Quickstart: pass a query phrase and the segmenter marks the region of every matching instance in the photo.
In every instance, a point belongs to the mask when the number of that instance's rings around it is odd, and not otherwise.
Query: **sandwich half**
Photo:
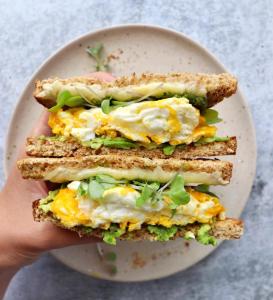
[[[185,187],[182,175],[175,175],[166,185],[155,181],[131,180],[119,180],[107,175],[97,175],[85,180],[71,182],[62,185],[59,189],[50,192],[46,198],[33,202],[33,212],[35,220],[40,221],[48,220],[61,227],[75,231],[81,236],[87,235],[102,238],[105,243],[116,244],[116,239],[129,240],[142,240],[146,239],[160,241],[166,241],[179,237],[187,239],[195,239],[199,242],[206,245],[216,245],[216,239],[239,239],[243,232],[243,223],[239,220],[226,218],[225,209],[217,196],[209,191],[208,186],[202,185],[191,187]]]
[[[214,125],[222,120],[218,117],[218,112],[210,108],[236,92],[237,82],[233,76],[225,73],[217,75],[203,74],[176,73],[167,75],[155,74],[143,74],[139,76],[135,75],[119,78],[111,83],[107,83],[97,79],[83,78],[57,79],[49,79],[37,82],[34,97],[51,112],[48,122],[56,141],[61,141],[81,147],[90,148],[95,150],[109,148],[141,151],[143,150],[151,156],[155,153],[161,157],[161,152],[166,156],[171,156],[177,148],[176,153],[185,152],[182,148],[188,145],[198,146],[213,143],[228,143],[230,138],[217,136],[217,127]],[[54,157],[62,154],[53,153]],[[233,152],[228,154],[236,153],[233,146]]]

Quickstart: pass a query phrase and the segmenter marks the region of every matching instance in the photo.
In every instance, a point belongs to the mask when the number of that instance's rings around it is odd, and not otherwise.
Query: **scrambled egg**
[[[79,181],[74,181],[65,188],[60,190],[51,203],[50,209],[57,218],[67,227],[72,227],[78,225],[87,225],[96,228],[108,229],[112,222],[120,224],[120,227],[129,231],[140,229],[143,223],[154,225],[161,225],[167,227],[174,225],[184,225],[195,222],[210,223],[213,217],[219,216],[220,218],[224,218],[224,207],[219,203],[219,199],[210,195],[196,191],[191,188],[186,188],[190,195],[190,200],[188,204],[179,206],[173,216],[169,206],[170,200],[167,196],[161,201],[154,202],[148,201],[141,207],[136,207],[136,200],[140,194],[137,190],[130,186],[118,186],[104,191],[102,198],[98,201],[91,200],[86,196],[81,196],[77,195],[77,189],[80,183]]]
[[[110,137],[123,136],[131,140],[146,144],[153,142],[160,144],[168,142],[172,145],[187,144],[197,141],[202,137],[213,137],[216,132],[216,127],[207,125],[204,118],[200,114],[199,110],[193,107],[186,98],[178,98],[175,97],[156,101],[147,101],[131,104],[127,106],[117,108],[108,114],[104,114],[100,108],[85,109],[81,108],[73,108],[65,111],[61,110],[50,115],[49,124],[54,134],[66,136],[67,137],[72,136],[83,142],[91,140],[96,136],[100,136],[104,135]]]

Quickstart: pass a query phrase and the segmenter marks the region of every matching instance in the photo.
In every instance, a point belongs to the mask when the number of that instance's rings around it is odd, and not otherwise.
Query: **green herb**
[[[172,155],[174,153],[176,146],[170,145],[166,145],[168,146],[164,146],[163,149],[163,153],[166,155]]]
[[[110,99],[106,99],[102,101],[101,106],[101,110],[102,108],[103,113],[108,114],[111,112],[111,106],[110,108],[111,101]]]
[[[117,258],[117,256],[115,252],[109,252],[105,253],[105,259],[108,261],[115,262]]]
[[[65,105],[71,107],[75,107],[82,106],[86,104],[86,101],[79,96],[73,96],[71,97],[67,99],[66,98]]]
[[[91,178],[89,182],[88,191],[89,198],[92,200],[101,200],[102,197],[105,190],[103,186],[98,182],[95,180]]]
[[[64,106],[74,107],[78,106],[82,106],[86,104],[86,101],[79,96],[72,96],[70,92],[66,90],[59,92],[57,97],[56,104],[56,105],[50,108],[49,111],[52,112],[56,112]]]
[[[170,189],[166,192],[165,193],[171,198],[172,202],[173,203],[169,206],[173,209],[176,209],[178,206],[187,204],[190,200],[190,197],[189,193],[187,193],[184,187],[184,181],[183,177],[179,174],[177,174],[171,182],[170,187]]]
[[[102,233],[103,237],[103,241],[108,244],[115,245],[116,245],[116,238],[120,237],[124,232],[124,230],[119,228],[118,227],[117,225],[113,224],[112,224],[108,230],[106,230]]]
[[[129,181],[125,180],[117,180],[111,176],[102,174],[103,175],[98,175],[95,177],[97,182],[98,182],[102,185],[105,190],[116,186],[120,184],[125,184]]]
[[[213,136],[215,137],[211,137],[203,138],[200,139],[196,142],[194,143],[198,145],[205,144],[215,142],[220,142],[229,141],[230,138],[228,137],[223,137]]]
[[[210,125],[213,124],[218,123],[222,121],[223,120],[218,117],[218,112],[216,110],[210,109],[206,109],[203,115],[205,117],[206,121],[206,123]]]
[[[88,184],[85,182],[81,182],[77,190],[77,194],[80,196],[84,196],[88,194]]]
[[[217,244],[217,240],[212,236],[209,233],[211,229],[211,226],[207,224],[200,226],[200,228],[197,232],[196,240],[202,244],[207,245],[211,244],[211,245],[215,246]]]
[[[103,45],[102,43],[98,43],[93,47],[88,47],[86,50],[89,55],[93,58],[95,59],[96,63],[96,70],[99,71],[107,71],[109,70],[109,66],[107,63],[106,59],[103,59],[102,54],[103,49]]]
[[[159,188],[159,184],[155,182],[151,184],[147,184],[147,183],[142,187],[142,191],[140,196],[136,199],[136,205],[137,207],[141,207],[144,203],[153,198],[153,197],[155,193]]]
[[[184,236],[184,239],[188,240],[192,240],[195,239],[195,236],[193,232],[191,231],[187,231]]]
[[[178,230],[176,226],[173,226],[169,228],[161,226],[157,226],[149,225],[148,226],[147,228],[149,232],[155,235],[156,240],[161,241],[167,241],[175,235],[177,231]]]
[[[215,194],[209,191],[209,185],[203,184],[193,187],[196,191],[208,194],[214,197],[217,197]]]

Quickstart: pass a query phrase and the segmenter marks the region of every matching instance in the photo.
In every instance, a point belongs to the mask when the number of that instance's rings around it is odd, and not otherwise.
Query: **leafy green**
[[[214,246],[217,244],[217,240],[212,236],[209,233],[211,229],[211,226],[207,224],[205,224],[200,227],[197,232],[196,240],[202,244],[206,245],[210,245],[210,244]]]
[[[202,111],[203,111],[207,108],[208,102],[207,104],[207,100],[205,96],[199,96],[188,93],[185,93],[181,96],[187,98],[191,104]]]
[[[136,200],[136,205],[137,207],[141,207],[143,204],[149,200],[153,200],[152,199],[155,194],[155,193],[159,188],[160,187],[159,183],[155,182],[150,184],[145,183],[143,187],[142,188],[141,194]]]
[[[95,138],[91,140],[86,142],[83,142],[82,145],[87,147],[91,147],[93,149],[99,149],[102,145],[103,147],[103,138]]]
[[[177,174],[173,179],[171,182],[170,187],[170,189],[166,192],[164,193],[166,194],[171,198],[172,202],[173,203],[169,206],[173,209],[177,208],[179,205],[183,205],[187,204],[190,200],[190,196],[186,191],[184,187],[184,181],[183,177],[179,174]]]
[[[161,226],[148,225],[147,228],[149,232],[155,235],[156,240],[161,241],[167,241],[175,235],[177,231],[178,230],[176,226],[173,226],[169,228]]]
[[[109,66],[107,63],[106,59],[103,59],[102,54],[103,49],[103,45],[102,43],[98,43],[93,47],[88,47],[86,50],[89,55],[93,58],[95,59],[96,63],[96,70],[99,71],[107,71],[109,70]]]
[[[221,122],[223,120],[218,117],[218,112],[216,110],[212,109],[206,109],[203,115],[205,117],[206,121],[207,124],[209,125]]]
[[[95,180],[91,178],[89,182],[88,191],[88,196],[89,194],[90,199],[95,200],[100,200],[102,197],[105,190],[101,183],[100,183]]]
[[[102,233],[103,239],[104,242],[108,244],[115,245],[116,245],[116,238],[120,237],[124,232],[124,230],[120,228],[115,224],[112,224],[108,230],[106,230]]]
[[[77,190],[77,194],[80,196],[84,196],[88,194],[88,184],[86,182],[82,181],[79,186]]]
[[[124,180],[118,180],[113,177],[109,175],[102,174],[100,175],[96,175],[96,180],[101,183],[118,184],[126,183],[128,181]]]
[[[101,174],[103,175],[98,175],[95,177],[96,181],[100,183],[105,190],[117,186],[119,184],[126,184],[127,182],[127,180],[118,180],[112,177],[112,176]]]
[[[193,187],[196,191],[208,194],[214,197],[217,197],[215,194],[209,191],[209,185],[203,184]]]
[[[103,113],[108,114],[111,112],[111,106],[110,108],[111,100],[109,99],[104,99],[101,104],[101,108],[103,112]]]
[[[79,96],[72,96],[70,92],[66,90],[62,90],[64,91],[59,92],[57,97],[56,104],[56,105],[50,108],[49,111],[52,112],[56,112],[64,106],[74,107],[78,106],[82,106],[86,104],[86,101]]]
[[[170,145],[166,145],[168,146],[164,146],[163,149],[163,153],[166,155],[172,155],[175,150],[176,146]]]
[[[117,138],[105,138],[103,142],[104,146],[112,148],[112,147],[117,148],[125,149],[136,148],[137,146],[136,144],[125,138],[119,137],[115,137]]]
[[[198,145],[205,144],[215,142],[220,142],[229,141],[230,138],[228,137],[223,137],[213,136],[215,137],[210,137],[204,138],[204,137],[200,139],[196,142],[194,143]]]
[[[111,137],[98,137],[100,138],[95,138],[90,141],[86,142],[83,143],[84,146],[86,146],[90,147],[94,149],[98,149],[102,146],[106,146],[107,147],[112,148],[129,149],[138,147],[138,145],[136,143],[132,142],[128,139],[121,137],[109,138]]]

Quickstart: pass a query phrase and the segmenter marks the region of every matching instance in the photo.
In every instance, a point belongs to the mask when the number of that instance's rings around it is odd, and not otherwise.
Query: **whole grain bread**
[[[210,234],[218,239],[239,239],[242,235],[244,230],[244,226],[242,221],[236,219],[228,218],[221,221],[217,221],[212,224]],[[90,232],[86,231],[84,226],[75,226],[71,228],[66,228],[59,220],[55,218],[51,212],[45,213],[43,210],[39,209],[39,200],[33,201],[33,214],[34,220],[39,222],[44,221],[49,221],[60,227],[74,231],[78,233],[80,237],[87,236],[99,238],[102,238],[102,229],[94,229]],[[123,240],[130,240],[134,241],[141,240],[146,240],[155,241],[155,236],[148,231],[146,225],[142,228],[131,232],[127,232],[118,239]],[[175,239],[179,237],[184,237],[186,232],[189,231],[193,232],[196,236],[198,230],[202,224],[198,223],[194,223],[179,228],[179,229],[175,235],[172,239]]]
[[[167,74],[145,73],[138,76],[134,73],[131,75],[118,78],[112,82],[105,82],[95,78],[77,77],[66,79],[50,78],[42,81],[38,80],[36,82],[36,87],[33,95],[39,103],[49,108],[56,104],[54,99],[43,97],[39,94],[43,91],[43,85],[47,83],[51,83],[56,80],[60,81],[64,84],[73,83],[83,83],[91,86],[95,84],[97,85],[101,85],[103,89],[106,89],[114,87],[121,88],[134,85],[147,84],[153,82],[167,82],[194,83],[204,86],[207,92],[206,96],[208,103],[208,107],[211,107],[223,100],[225,98],[230,96],[236,92],[237,86],[237,79],[228,73],[217,74],[189,73],[171,73]]]
[[[154,159],[132,156],[110,155],[89,155],[91,156],[77,157],[51,158],[39,157],[40,158],[33,157],[25,158],[17,161],[17,165],[24,179],[38,179],[49,180],[49,174],[61,167],[64,178],[60,181],[55,180],[54,182],[62,182],[76,180],[75,178],[70,178],[69,171],[70,169],[77,172],[98,167],[102,167],[119,170],[127,170],[132,169],[146,171],[146,170],[150,171],[175,172],[180,172],[186,174],[186,172],[196,173],[219,174],[219,178],[217,184],[225,184],[229,182],[232,174],[232,163],[214,159],[189,159],[180,160],[171,158],[167,159]]]
[[[162,159],[166,159],[170,158],[179,159],[217,156],[228,155],[235,155],[236,153],[237,144],[236,137],[231,137],[228,141],[207,143],[202,145],[188,145],[182,148],[181,147],[177,147],[172,155],[166,156],[161,149],[148,149],[144,147],[124,150],[124,149],[111,148],[103,146],[98,149],[93,149],[90,147],[85,147],[83,146],[75,140],[71,139],[64,141],[59,141],[55,139],[43,139],[39,138],[27,138],[26,151],[27,155],[37,157],[81,157],[91,155],[110,155],[131,156],[146,157],[152,159],[158,158]]]

